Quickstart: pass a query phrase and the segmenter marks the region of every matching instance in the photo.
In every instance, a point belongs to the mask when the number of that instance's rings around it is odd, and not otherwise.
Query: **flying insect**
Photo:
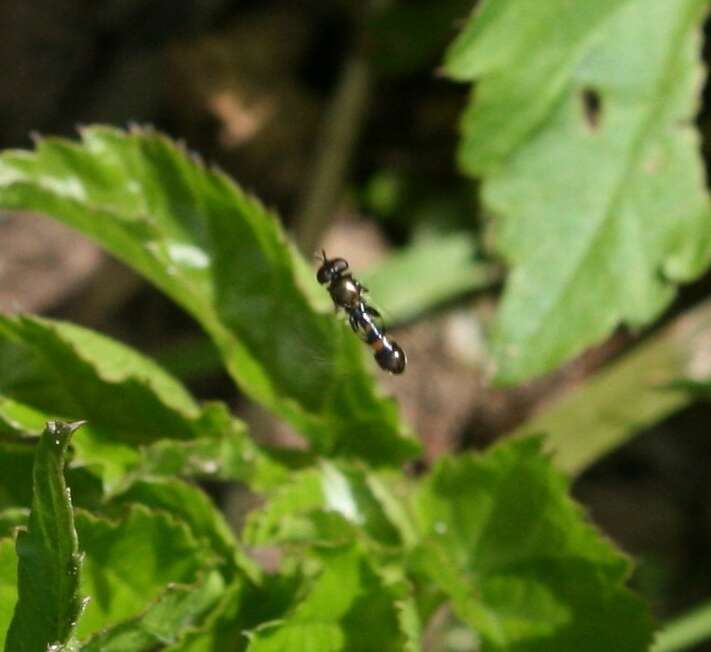
[[[348,262],[342,258],[327,259],[326,253],[322,249],[322,264],[317,272],[317,279],[320,284],[327,285],[327,289],[336,307],[348,310],[354,308],[363,301],[363,294],[368,290],[348,272],[349,266]]]
[[[361,333],[367,344],[374,350],[374,357],[379,366],[385,371],[395,374],[400,374],[404,372],[407,362],[406,354],[399,344],[386,335],[384,328],[378,323],[379,313],[374,309],[362,302],[357,307],[348,310],[349,321],[354,331]]]
[[[401,374],[405,370],[407,359],[405,352],[396,342],[387,336],[378,311],[367,304],[363,296],[368,290],[348,272],[349,266],[348,262],[342,258],[329,259],[322,249],[322,263],[317,272],[317,280],[323,285],[327,285],[327,289],[337,309],[342,308],[348,316],[349,323],[353,331],[360,334],[363,339],[374,350],[374,358],[382,370],[395,374]]]

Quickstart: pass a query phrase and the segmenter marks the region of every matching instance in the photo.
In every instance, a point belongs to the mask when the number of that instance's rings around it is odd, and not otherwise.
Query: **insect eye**
[[[332,271],[337,274],[341,273],[348,269],[349,265],[348,265],[347,261],[341,258],[338,258],[331,261]]]

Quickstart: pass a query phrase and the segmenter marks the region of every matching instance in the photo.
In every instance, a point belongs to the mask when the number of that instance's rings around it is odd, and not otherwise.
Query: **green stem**
[[[684,615],[675,619],[660,631],[652,647],[650,652],[676,652],[688,649],[706,640],[711,640],[711,602],[708,602]]]
[[[644,429],[684,407],[693,400],[693,394],[668,387],[673,381],[711,375],[711,363],[709,359],[711,324],[711,301],[707,301],[678,318],[662,331],[641,344],[555,402],[514,432],[514,437],[540,433],[547,434],[546,445],[558,467],[575,476],[610,451],[622,445]]]
[[[303,196],[301,208],[295,221],[296,240],[302,252],[309,257],[314,253],[332,217],[343,190],[345,176],[354,146],[365,114],[370,86],[370,70],[364,55],[356,51],[347,62],[325,118],[321,138],[316,150],[314,171]]]

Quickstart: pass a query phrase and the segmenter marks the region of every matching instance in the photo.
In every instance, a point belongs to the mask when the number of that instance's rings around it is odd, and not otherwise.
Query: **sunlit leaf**
[[[218,347],[229,371],[246,393],[291,422],[321,452],[362,456],[378,463],[398,463],[418,449],[398,417],[394,403],[377,395],[372,378],[364,372],[362,344],[328,310],[329,296],[317,286],[312,272],[306,282],[305,266],[287,243],[275,218],[221,173],[199,164],[162,136],[140,130],[127,134],[107,127],[82,130],[81,145],[55,139],[39,141],[35,153],[7,152],[0,159],[0,208],[41,211],[81,230],[149,279],[183,307],[203,326]],[[319,291],[321,315],[306,297]]]
[[[29,520],[29,516],[30,512],[29,508],[16,507],[7,508],[0,511],[0,538],[11,536],[18,527],[26,527]]]
[[[224,589],[224,581],[218,572],[210,572],[206,578],[193,585],[170,585],[164,593],[139,616],[103,631],[81,646],[82,652],[151,652],[179,640],[182,635],[200,625],[206,614],[218,603]]]
[[[33,435],[39,437],[47,420],[47,413],[34,409],[25,404],[14,401],[4,396],[0,396],[0,440],[3,435],[9,438],[13,436],[18,438],[27,435]]]
[[[147,476],[186,476],[217,480],[239,480],[256,489],[271,486],[282,481],[288,473],[287,467],[258,446],[248,437],[243,423],[231,415],[224,404],[214,402],[203,404],[200,417],[194,424],[199,436],[190,440],[163,439],[142,447],[136,474]]]
[[[0,538],[0,649],[5,649],[5,639],[11,622],[17,599],[17,557],[15,551],[15,543],[13,539],[7,538]]]
[[[484,0],[446,56],[446,70],[454,79],[478,81],[463,120],[460,163],[467,173],[483,178],[482,195],[486,209],[496,217],[495,246],[512,267],[492,335],[500,382],[514,383],[548,370],[609,334],[620,322],[639,327],[657,317],[675,296],[676,284],[696,278],[708,264],[711,252],[711,216],[694,121],[702,82],[700,31],[707,0],[604,0],[572,3],[565,0]]]
[[[133,505],[123,518],[114,522],[77,510],[76,523],[80,548],[84,556],[82,579],[82,594],[90,597],[76,634],[79,639],[84,639],[102,629],[136,617],[163,593],[169,584],[194,584],[198,579],[199,573],[213,564],[215,560],[209,548],[200,545],[186,525],[179,522],[164,512],[151,511],[143,506]]]
[[[265,545],[299,541],[306,542],[325,539],[336,541],[351,540],[356,530],[385,545],[398,545],[407,535],[407,522],[403,523],[404,515],[397,512],[398,507],[383,478],[359,468],[323,461],[319,467],[293,473],[288,480],[268,494],[264,506],[249,515],[243,536],[250,545]]]
[[[232,417],[222,405],[214,404],[201,408],[178,381],[136,351],[97,333],[71,324],[28,316],[16,317],[0,316],[0,358],[10,362],[0,370],[0,394],[7,398],[0,401],[0,422],[16,434],[33,433],[38,419],[57,416],[69,419],[88,419],[88,424],[73,439],[74,463],[99,469],[107,489],[113,489],[131,468],[146,467],[146,471],[248,479],[259,462],[257,449],[247,438],[244,426]],[[170,441],[185,442],[184,446],[177,444],[171,449]],[[173,460],[170,468],[164,469],[167,459]],[[217,453],[206,459],[207,452]]]
[[[373,649],[373,641],[377,640],[378,651],[402,651],[405,639],[400,629],[396,604],[399,594],[397,588],[388,586],[371,568],[366,557],[352,546],[319,550],[318,555],[322,569],[307,594],[283,620],[264,625],[251,633],[248,652],[275,652],[279,650],[300,650],[314,652],[327,652],[345,650],[356,652],[368,652]]]
[[[395,605],[398,613],[399,626],[404,638],[404,643],[403,648],[404,652],[420,652],[421,648],[422,629],[419,615],[415,601],[411,597],[400,599]]]
[[[650,652],[681,652],[685,650],[693,650],[708,646],[708,642],[711,637],[711,604],[706,601],[666,623],[657,634]]]
[[[413,557],[414,568],[439,585],[450,598],[457,614],[481,636],[486,650],[540,652],[590,652],[608,649],[618,652],[639,652],[646,649],[651,639],[651,622],[643,604],[623,586],[630,569],[627,560],[585,522],[581,511],[567,495],[567,482],[540,453],[541,442],[533,438],[509,442],[483,455],[442,459],[422,486],[415,502],[424,541]]]
[[[189,526],[194,537],[205,542],[215,555],[223,575],[229,580],[233,579],[238,569],[256,578],[258,574],[254,564],[246,558],[231,529],[221,513],[204,492],[197,487],[173,478],[153,478],[149,480],[137,480],[121,492],[113,497],[107,508],[138,504],[168,512],[174,515],[183,523]]]
[[[203,626],[185,633],[180,640],[165,648],[169,652],[216,652],[229,649],[241,652],[246,648],[247,640],[242,634],[243,620],[240,616],[245,606],[244,601],[245,590],[243,583],[228,586],[223,593],[220,604],[213,611]]]
[[[224,650],[244,651],[248,644],[247,632],[263,623],[271,621],[281,616],[295,598],[298,587],[288,575],[267,575],[259,585],[249,584],[242,582],[228,586],[224,591],[220,605],[213,610],[203,626],[186,633],[182,640],[166,648],[166,652],[220,652]]]

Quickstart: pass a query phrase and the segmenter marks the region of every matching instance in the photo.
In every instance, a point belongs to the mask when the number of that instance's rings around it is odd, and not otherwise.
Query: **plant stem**
[[[547,434],[546,445],[558,467],[575,476],[610,451],[622,445],[644,429],[684,407],[694,399],[692,394],[669,386],[673,381],[711,377],[711,301],[707,301],[679,317],[663,330],[555,402],[514,432],[513,437],[541,433]]]
[[[659,632],[650,652],[676,652],[687,649],[704,641],[711,639],[711,602],[707,602],[668,624]]]
[[[365,115],[370,84],[370,69],[362,51],[355,51],[347,61],[324,120],[324,125],[316,151],[314,170],[310,182],[306,187],[295,223],[296,240],[302,252],[309,257],[315,251],[332,217],[333,212],[343,191],[345,174]]]

